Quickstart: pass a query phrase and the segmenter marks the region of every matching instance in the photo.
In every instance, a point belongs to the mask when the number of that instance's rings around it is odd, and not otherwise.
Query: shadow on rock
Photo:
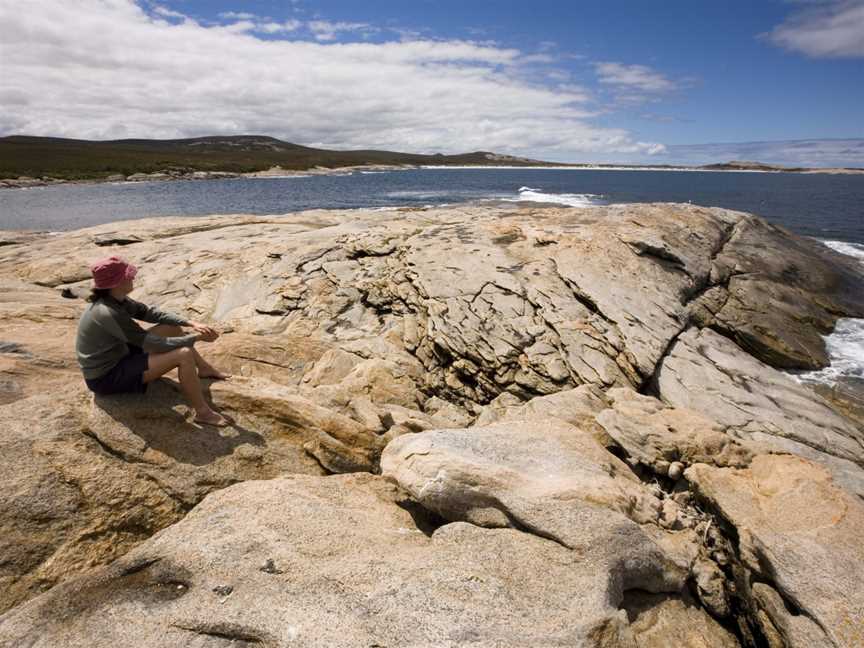
[[[210,464],[222,457],[232,454],[237,447],[246,444],[260,447],[266,445],[264,437],[234,421],[229,427],[221,428],[194,423],[184,415],[183,409],[188,407],[183,398],[169,381],[160,380],[150,385],[146,394],[138,395],[94,396],[94,416],[98,418],[102,412],[141,440],[143,447],[136,448],[137,454],[147,449],[155,450],[181,463],[199,466]],[[124,450],[102,436],[101,431],[93,429],[97,439],[109,453],[126,455]]]

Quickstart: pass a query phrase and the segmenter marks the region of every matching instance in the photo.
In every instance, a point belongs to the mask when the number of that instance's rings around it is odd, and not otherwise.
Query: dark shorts
[[[96,394],[105,395],[124,393],[144,393],[148,387],[143,381],[143,373],[149,368],[149,354],[144,352],[139,346],[128,345],[129,353],[104,375],[91,379],[85,379],[88,388]]]

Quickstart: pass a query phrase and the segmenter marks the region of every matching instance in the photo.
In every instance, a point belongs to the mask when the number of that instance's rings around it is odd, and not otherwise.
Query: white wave
[[[820,370],[793,374],[799,381],[833,384],[842,378],[864,378],[864,319],[843,318],[838,320],[835,330],[829,335],[824,338],[830,361],[830,366]]]
[[[864,378],[864,319],[842,318],[838,320],[834,331],[824,338],[829,356],[830,365],[824,369],[808,372],[795,372],[792,376],[800,381],[833,384],[839,379],[847,377],[855,377]],[[823,244],[837,252],[857,259],[864,265],[864,245],[842,241],[820,240]]]
[[[821,240],[823,244],[839,253],[859,259],[864,264],[864,245],[860,244],[841,241],[825,240]]]
[[[508,198],[507,201],[514,202],[532,202],[551,203],[577,207],[595,206],[607,204],[600,195],[584,193],[577,194],[563,193],[559,194],[551,193],[547,193],[534,188],[524,186],[519,188],[519,194],[518,198]]]

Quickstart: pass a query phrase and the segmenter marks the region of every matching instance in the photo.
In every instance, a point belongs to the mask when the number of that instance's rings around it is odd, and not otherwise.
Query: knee
[[[176,353],[180,363],[188,363],[194,361],[192,350],[190,347],[182,347],[178,349],[177,348]]]

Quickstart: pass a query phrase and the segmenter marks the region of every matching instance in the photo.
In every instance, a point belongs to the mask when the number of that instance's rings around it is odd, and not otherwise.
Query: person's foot
[[[193,422],[204,425],[209,425],[217,427],[225,427],[230,424],[230,420],[226,417],[212,410],[205,411],[197,411]]]
[[[208,366],[199,370],[198,374],[199,378],[206,379],[222,380],[226,380],[230,378],[232,374],[228,374],[221,371],[212,366]]]

